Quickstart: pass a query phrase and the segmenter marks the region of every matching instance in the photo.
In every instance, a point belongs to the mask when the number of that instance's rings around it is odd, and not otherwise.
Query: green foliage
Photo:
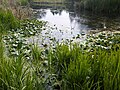
[[[82,0],[81,3],[81,7],[85,9],[86,10],[92,11],[94,13],[104,13],[109,14],[109,13],[113,14],[116,13],[120,13],[119,10],[120,12],[120,1],[118,0]]]
[[[36,44],[32,48],[32,53],[33,61],[29,63],[29,62],[24,59],[24,55],[20,55],[15,59],[16,58],[11,59],[3,58],[0,62],[0,84],[1,89],[7,89],[30,90],[38,90],[44,88],[48,89],[48,87],[55,88],[55,89],[72,90],[113,90],[120,89],[119,81],[120,72],[119,74],[120,66],[120,55],[119,57],[120,50],[107,50],[99,48],[100,49],[94,49],[94,51],[89,53],[84,51],[81,46],[77,44],[71,45],[69,46],[64,44],[62,45],[57,45],[56,49],[49,50],[48,53],[44,54],[43,55],[44,51],[40,49]]]
[[[84,48],[86,48],[86,50],[90,51],[92,48],[92,50],[95,49],[100,48],[108,50],[112,50],[111,49],[113,50],[115,48],[114,45],[115,47],[116,45],[116,49],[120,47],[118,47],[117,47],[118,45],[119,46],[120,42],[120,33],[115,32],[111,32],[103,31],[105,32],[95,33],[97,34],[92,34],[87,36],[86,43]]]
[[[58,75],[58,80],[63,82],[61,83],[63,84],[59,83],[62,89],[65,90],[102,90],[113,90],[120,89],[119,80],[120,73],[119,72],[120,68],[119,65],[120,59],[120,55],[119,57],[120,50],[113,50],[109,51],[99,48],[92,52],[85,52],[81,50],[79,46],[74,45],[72,50],[68,47],[70,46],[62,45],[56,48],[54,52],[53,51],[49,58],[52,64],[51,65],[51,71],[57,75]]]
[[[52,51],[50,51],[49,55],[48,53],[48,57],[50,61],[51,64],[52,62],[52,68],[50,69],[54,70],[52,71],[58,75],[58,79],[61,79],[63,74],[64,74],[65,70],[65,67],[67,67],[71,60],[74,60],[78,58],[76,56],[79,54],[80,50],[76,45],[72,47],[73,46],[68,47],[70,46],[64,44],[63,45],[59,45]]]
[[[34,35],[38,32],[40,32],[42,27],[45,23],[40,22],[36,20],[31,20],[20,21],[22,22],[20,27],[11,12],[7,11],[8,12],[2,13],[5,11],[0,11],[0,65],[0,89],[3,90],[43,90],[47,89],[47,90],[51,89],[74,90],[119,90],[120,88],[120,57],[119,55],[120,51],[119,47],[120,43],[120,34],[114,33],[114,35],[101,33],[96,37],[92,36],[89,39],[86,44],[87,47],[77,44],[72,44],[68,45],[64,44],[56,45],[56,47],[51,49],[41,49],[36,45],[35,45],[31,47],[25,43],[25,38]],[[8,49],[12,50],[14,48],[15,53],[18,49],[19,54],[17,56],[9,57],[6,55],[6,51],[3,49]],[[3,30],[9,31],[9,35],[8,36],[7,34],[5,38],[3,38]],[[100,48],[102,47],[106,47],[110,46],[111,48],[109,50],[104,48]],[[28,62],[28,58],[26,61],[26,55],[30,58]],[[6,43],[4,43],[3,44],[3,40],[6,40]],[[6,44],[7,48],[4,47],[4,44]],[[86,51],[90,49],[92,50],[88,51]],[[12,52],[11,50],[10,53]]]
[[[11,29],[15,29],[15,28],[19,27],[19,23],[16,18],[15,18],[10,10],[6,10],[0,9],[0,29],[3,31],[7,31]]]
[[[23,20],[25,21],[21,21],[20,26],[19,28],[15,29],[9,30],[9,34],[3,36],[5,37],[3,39],[7,50],[7,54],[8,56],[12,56],[16,57],[20,55],[22,53],[24,53],[26,58],[29,60],[32,59],[29,57],[31,57],[30,53],[31,53],[30,45],[27,44],[26,37],[29,37],[39,33],[39,31],[40,33],[42,29],[41,29],[45,24],[44,22],[36,20],[30,20],[32,21],[28,20]]]
[[[36,45],[35,44],[32,48],[32,55],[34,62],[39,63],[41,62],[39,61],[42,61],[41,55],[42,57],[41,53],[42,55],[42,50]]]
[[[26,88],[29,88],[31,86],[32,80],[33,79],[29,77],[31,77],[30,72],[28,69],[27,65],[26,67],[24,61],[23,62],[22,58],[20,58],[12,60],[7,59],[7,61],[4,57],[4,59],[0,61],[0,88],[3,90],[7,89],[9,90],[13,89],[13,90],[17,89],[18,90],[22,90]],[[29,78],[29,82],[27,82],[28,80]],[[26,84],[29,83],[28,85]],[[29,84],[30,86],[28,86]]]
[[[90,83],[89,79],[91,76],[90,77],[91,73],[91,68],[89,58],[87,55],[88,54],[85,54],[79,53],[78,59],[75,60],[70,62],[69,66],[68,67],[67,71],[65,75],[65,78],[67,82],[66,82],[68,86],[66,87],[69,88],[72,90],[74,89],[77,90],[83,90],[81,89],[88,90],[89,89],[89,85]]]
[[[3,57],[3,54],[4,50],[2,38],[3,34],[1,28],[0,29],[0,59],[4,58]]]
[[[30,0],[18,0],[17,2],[22,6],[24,6],[28,5]]]

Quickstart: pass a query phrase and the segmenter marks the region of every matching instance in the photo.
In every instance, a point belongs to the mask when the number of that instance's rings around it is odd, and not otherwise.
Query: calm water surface
[[[119,27],[120,25],[120,18],[116,17],[118,18],[111,17],[113,18],[107,17],[103,17],[95,15],[85,14],[87,13],[81,13],[78,8],[77,10],[75,7],[67,5],[70,7],[63,8],[51,7],[52,8],[45,6],[47,7],[41,8],[43,7],[35,9],[34,10],[35,16],[33,17],[39,20],[47,21],[48,22],[45,30],[42,31],[39,35],[29,38],[29,42],[40,43],[46,44],[51,43],[54,41],[61,42],[66,40],[73,40],[74,42],[79,41],[84,41],[86,36],[86,34],[88,34],[90,30],[93,30],[107,28]]]

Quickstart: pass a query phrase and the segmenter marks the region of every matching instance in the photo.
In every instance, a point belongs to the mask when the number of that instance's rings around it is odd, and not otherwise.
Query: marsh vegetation
[[[68,6],[62,3],[62,8],[55,7],[54,6],[50,7],[50,5],[46,6],[41,6],[41,8],[33,9],[33,14],[34,14],[32,18],[22,18],[17,17],[12,9],[11,5],[7,2],[0,1],[5,4],[1,7],[0,12],[0,90],[119,90],[120,88],[120,31],[120,26],[119,17],[112,18],[106,15],[106,13],[114,13],[119,14],[119,0],[109,0],[109,2],[96,0],[74,0],[74,9],[71,9],[72,3]],[[58,21],[63,24],[61,26],[66,27],[64,26],[68,25],[62,22],[67,22],[69,14],[71,22],[77,22],[78,28],[74,28],[70,26],[70,28],[64,28],[58,27],[58,24],[56,23],[51,24],[50,19]],[[20,6],[28,4],[33,2],[26,0],[22,0],[14,3]],[[85,9],[83,10],[89,10],[89,14],[86,16],[86,11],[83,13],[79,11],[79,5]],[[97,12],[104,13],[105,17],[101,16],[93,15],[93,12]],[[62,2],[71,2],[71,0],[59,0]],[[46,17],[49,10],[49,22]],[[57,1],[46,0],[46,2],[55,2]],[[35,0],[35,2],[43,2],[41,0]],[[111,4],[114,9],[108,8]],[[97,7],[102,5],[108,7]],[[65,21],[62,20],[64,16]],[[99,1],[96,4],[95,1]],[[75,2],[81,3],[79,4]],[[2,7],[6,7],[5,9]],[[109,10],[109,12],[105,12]],[[61,19],[60,14],[62,17]]]

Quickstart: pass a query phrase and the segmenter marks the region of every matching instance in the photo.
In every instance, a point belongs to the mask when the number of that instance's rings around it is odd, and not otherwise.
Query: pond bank
[[[74,28],[66,29],[58,29],[55,24],[50,25],[49,22],[45,22],[40,20],[34,20],[28,19],[22,20],[18,20],[20,26],[16,26],[17,22],[15,22],[16,18],[13,17],[12,13],[7,12],[2,14],[0,20],[0,90],[12,90],[10,89],[18,90],[120,90],[120,77],[119,79],[120,73],[120,34],[119,27],[117,27],[118,31],[113,31],[117,29],[114,29],[107,26],[110,26],[105,24],[109,21],[103,21],[103,24],[101,19],[97,24],[98,20],[94,20],[87,17],[88,22],[93,25],[92,27],[97,25],[101,27],[96,31],[96,28],[90,30],[95,30],[95,32],[91,31],[88,35],[83,32],[79,32],[82,29],[77,29],[79,33],[70,39],[65,38],[65,41],[60,43],[53,36],[57,36],[60,31],[59,38],[64,35],[69,37],[72,30],[74,34]],[[48,36],[44,37],[42,36],[36,39],[43,41],[47,40],[47,43],[51,44],[51,42],[55,44],[54,47],[48,45],[48,44],[44,43],[40,46],[36,43],[31,44],[26,41],[26,39],[39,35],[42,31]],[[79,14],[80,13],[74,14],[73,10],[69,9],[70,13],[66,14],[71,16],[71,20],[79,22],[80,26],[84,21],[82,17],[78,18]],[[60,16],[59,15],[61,11],[51,10],[52,14],[48,15]],[[73,42],[77,39],[80,40],[82,36],[86,36],[84,43],[80,42]],[[45,16],[44,9],[41,15]],[[5,31],[6,28],[6,31],[5,35],[1,32]],[[61,12],[66,16],[65,11]],[[112,28],[115,24],[110,24]],[[63,32],[69,32],[69,35]],[[119,22],[117,22],[117,26],[119,26]],[[100,30],[102,32],[97,32]],[[42,10],[38,10],[39,12]],[[83,29],[83,31],[85,30],[87,29]],[[54,20],[57,21],[57,19]],[[7,26],[7,30],[6,27]]]

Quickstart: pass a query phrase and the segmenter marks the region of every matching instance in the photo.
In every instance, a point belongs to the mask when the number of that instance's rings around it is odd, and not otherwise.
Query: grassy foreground
[[[50,50],[46,57],[46,59],[42,57],[41,51],[38,47],[34,46],[32,50],[32,53],[33,61],[31,62],[24,59],[24,55],[19,55],[18,58],[9,58],[3,55],[0,59],[0,86],[1,90],[9,89],[10,90],[38,90],[43,88],[43,90],[47,90],[50,88],[54,89],[71,90],[115,90],[120,89],[120,55],[119,57],[120,50],[114,50],[108,51],[99,49],[89,53],[83,52],[79,46],[75,45],[71,45],[71,47],[70,47],[66,45],[58,45],[56,49],[52,50]],[[0,50],[1,54],[3,52],[2,47]]]

